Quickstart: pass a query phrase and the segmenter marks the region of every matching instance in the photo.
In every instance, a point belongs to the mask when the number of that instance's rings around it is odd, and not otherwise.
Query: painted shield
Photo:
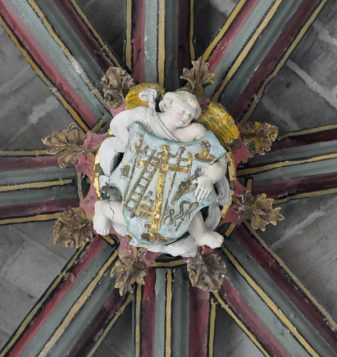
[[[141,124],[137,123],[130,130],[128,146],[122,160],[110,177],[110,185],[117,188],[122,196],[124,217],[127,224],[129,234],[135,239],[143,244],[156,243],[170,244],[183,236],[187,231],[190,223],[196,213],[205,207],[217,205],[217,196],[214,190],[206,199],[199,202],[195,199],[196,180],[210,164],[222,157],[226,152],[212,132],[207,132],[201,139],[191,142],[179,142],[166,140],[152,135],[143,128]]]

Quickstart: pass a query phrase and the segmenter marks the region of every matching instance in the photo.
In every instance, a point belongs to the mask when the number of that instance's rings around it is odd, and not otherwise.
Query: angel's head
[[[193,120],[198,118],[201,114],[201,109],[198,101],[195,95],[187,91],[179,91],[174,92],[167,92],[163,97],[159,104],[160,110],[170,117],[170,121],[173,120],[176,128],[185,127],[189,125]]]

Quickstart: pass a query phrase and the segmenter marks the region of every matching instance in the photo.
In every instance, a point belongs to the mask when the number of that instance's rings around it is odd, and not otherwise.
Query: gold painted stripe
[[[222,28],[221,28],[216,36],[207,48],[202,57],[204,61],[207,61],[214,50],[219,43],[222,39],[234,21],[247,1],[248,0],[240,0],[236,5],[235,7],[226,21]]]
[[[173,261],[167,262],[155,262],[149,266],[156,268],[169,268],[186,265],[186,261],[182,259],[178,259]]]
[[[51,37],[57,44],[62,50],[65,55],[68,59],[71,65],[75,68],[75,72],[79,75],[90,91],[105,108],[106,105],[100,92],[85,73],[83,70],[79,72],[75,67],[83,68],[78,61],[74,57],[66,45],[56,33],[46,17],[38,5],[35,0],[26,0],[32,8],[40,19],[47,31]]]
[[[311,303],[320,311],[333,331],[337,331],[337,324],[333,318],[330,315],[324,308],[314,297],[305,287],[288,267],[280,257],[276,253],[272,251],[256,231],[253,230],[249,223],[245,221],[243,224],[261,245],[277,262],[306,296]]]
[[[211,299],[210,304],[210,311],[209,330],[208,349],[208,357],[213,357],[214,353],[214,346],[215,334],[215,330],[216,310],[216,305],[213,299]]]
[[[264,82],[259,90],[254,97],[253,101],[251,102],[247,111],[242,118],[241,122],[243,123],[249,119],[251,115],[254,111],[258,103],[264,95],[265,90],[267,86],[275,77],[289,57],[307,31],[314,21],[322,9],[325,4],[326,4],[327,0],[322,0],[318,6],[301,29],[281,59],[275,67],[271,74],[267,76]]]
[[[140,328],[141,310],[142,291],[142,287],[141,285],[137,285],[136,290],[136,297],[135,318],[135,355],[136,357],[140,357],[141,352],[140,346],[141,340],[141,326]]]
[[[67,185],[71,184],[74,181],[71,179],[67,179],[63,180],[59,180],[35,182],[17,184],[9,185],[0,185],[0,192],[4,192],[20,190],[27,189],[37,189],[51,187]]]
[[[307,159],[297,160],[287,160],[285,161],[268,164],[256,167],[246,168],[248,169],[242,169],[238,171],[238,176],[241,177],[241,176],[255,174],[267,171],[273,170],[279,168],[286,167],[303,164],[317,162],[337,158],[337,153],[330,153],[332,154],[321,155],[312,157]]]
[[[0,157],[9,157],[34,156],[32,157],[41,156],[50,156],[47,151],[47,150],[6,150],[0,150]]]
[[[240,67],[244,60],[245,60],[253,46],[260,36],[263,31],[267,26],[273,17],[283,0],[275,0],[273,4],[260,24],[256,30],[242,50],[237,58],[230,68],[224,79],[221,84],[212,97],[213,100],[218,101],[225,88]]]
[[[109,245],[114,246],[116,245],[117,241],[112,238],[108,235],[106,235],[102,237]]]
[[[234,312],[229,306],[222,298],[219,294],[218,292],[213,293],[213,294],[216,299],[219,303],[232,318],[241,329],[262,353],[264,356],[269,357],[270,355],[256,337],[249,329],[244,323]]]
[[[125,50],[125,54],[126,64],[130,71],[131,69],[132,71],[132,6],[133,0],[126,0],[126,24],[125,22],[126,30]]]
[[[243,267],[236,259],[227,248],[223,247],[222,249],[224,253],[239,273],[246,281],[255,291],[266,304],[269,308],[278,318],[283,324],[291,333],[305,349],[311,356],[319,357],[318,353],[314,349],[304,337],[299,332],[293,324],[274,302],[254,280]]]
[[[41,70],[38,65],[28,52],[20,43],[13,32],[8,26],[2,17],[0,15],[0,24],[3,28],[14,44],[19,50],[35,72],[38,76],[48,87],[55,96],[65,108],[69,113],[77,124],[86,132],[88,132],[89,128],[82,118],[80,116],[67,101],[60,93],[56,87],[52,85],[52,84],[49,80]]]
[[[158,46],[158,61],[157,65],[158,69],[158,76],[159,84],[164,87],[165,85],[165,30],[165,18],[166,14],[165,7],[165,0],[159,0],[159,14],[158,35],[158,40],[157,38]]]
[[[118,253],[114,252],[108,260],[103,266],[92,281],[89,284],[75,303],[68,312],[64,318],[62,322],[57,328],[51,337],[41,350],[38,356],[43,357],[47,356],[50,351],[63,334],[72,321],[76,316],[82,307],[86,302],[106,272],[117,258]]]
[[[85,24],[89,29],[97,41],[100,45],[102,49],[108,56],[112,62],[114,66],[121,67],[122,67],[117,58],[110,50],[108,45],[106,44],[98,33],[92,25],[86,16],[77,3],[76,0],[69,0],[75,10],[78,14],[79,16]]]
[[[236,224],[232,223],[231,223],[227,229],[226,228],[225,235],[228,239],[234,231],[236,227]]]
[[[332,130],[336,130],[337,128],[337,124],[332,124],[330,125],[326,125],[324,126],[307,129],[290,132],[284,134],[279,136],[277,139],[277,141],[281,141],[286,139],[292,137],[300,136],[310,134],[322,132]]]
[[[82,174],[80,172],[76,171],[76,178],[77,188],[77,192],[79,199],[79,201],[83,201],[84,198],[82,186]]]
[[[44,221],[55,220],[59,218],[62,214],[62,212],[58,212],[56,213],[42,214],[33,216],[19,217],[0,219],[0,225],[14,224],[19,223],[38,222]]]
[[[189,27],[189,44],[190,56],[191,60],[195,60],[196,57],[194,43],[194,36],[195,16],[195,0],[190,0],[190,11],[189,18],[190,16]]]
[[[165,357],[171,357],[172,328],[172,285],[173,283],[172,272],[171,268],[166,271],[166,304],[165,309],[166,313],[165,324]]]
[[[297,194],[287,197],[283,199],[275,199],[274,202],[275,205],[280,204],[284,204],[289,202],[290,201],[298,199],[302,199],[315,197],[332,194],[336,194],[337,192],[337,188],[330,188],[332,189],[321,190],[317,191],[307,192]]]
[[[131,302],[133,298],[132,294],[129,294],[124,302],[119,309],[115,314],[113,318],[109,323],[95,344],[88,354],[87,357],[92,357],[103,341],[111,329],[119,319],[124,312],[126,308]]]
[[[77,249],[75,253],[67,263],[60,273],[44,293],[37,303],[35,304],[33,308],[25,318],[9,341],[8,342],[3,349],[0,354],[6,355],[24,332],[40,309],[44,304],[51,294],[56,288],[63,280],[63,279],[67,274],[69,270],[77,261],[82,252],[86,249],[87,245]]]

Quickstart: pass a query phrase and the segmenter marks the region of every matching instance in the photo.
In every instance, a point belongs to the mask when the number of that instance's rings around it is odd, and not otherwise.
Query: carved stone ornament
[[[187,269],[192,286],[194,286],[202,290],[207,291],[218,291],[222,284],[225,277],[226,269],[225,265],[223,261],[220,256],[216,253],[211,253],[204,255],[198,255],[193,258],[188,260],[187,265]]]
[[[125,98],[130,89],[135,85],[135,81],[126,71],[121,68],[117,67],[109,67],[101,81],[103,86],[104,99],[106,104],[109,109],[115,108],[119,106],[124,104]]]
[[[42,143],[48,147],[47,151],[49,154],[56,155],[58,160],[59,166],[63,168],[65,167],[74,166],[77,162],[79,154],[83,151],[82,147],[84,140],[85,135],[82,130],[78,128],[76,124],[71,124],[66,130],[62,131],[55,131],[50,135],[42,139]]]
[[[248,191],[242,198],[242,202],[236,198],[235,203],[237,205],[238,209],[243,211],[244,218],[249,220],[253,229],[265,231],[268,224],[276,225],[280,221],[284,220],[284,217],[281,213],[281,207],[274,208],[273,205],[274,199],[270,198],[269,199],[265,193],[260,194],[255,197]]]
[[[198,97],[204,97],[204,88],[208,85],[213,83],[215,75],[214,73],[210,73],[208,69],[208,63],[206,62],[201,57],[195,61],[192,61],[192,69],[183,68],[183,74],[180,78],[187,81],[186,85],[181,89],[190,91]]]
[[[240,129],[241,135],[248,150],[252,155],[258,154],[263,155],[267,152],[271,150],[272,143],[277,139],[278,133],[278,127],[274,125],[264,122],[246,122]]]
[[[67,247],[71,247],[78,248],[84,245],[92,240],[93,236],[93,232],[92,223],[87,217],[83,209],[79,208],[72,208],[63,213],[57,220],[54,225],[53,232],[53,240],[54,244],[61,245]]]
[[[119,289],[119,292],[122,297],[126,292],[131,292],[134,284],[144,285],[146,276],[148,271],[148,267],[144,261],[142,261],[140,256],[138,254],[134,255],[128,255],[123,257],[119,257],[119,259],[111,270],[110,275],[115,281],[115,288]]]

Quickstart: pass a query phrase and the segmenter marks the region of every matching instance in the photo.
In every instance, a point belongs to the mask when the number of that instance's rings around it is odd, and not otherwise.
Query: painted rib
[[[226,240],[225,245],[224,252],[231,263],[240,274],[257,293],[266,304],[299,343],[307,350],[310,355],[332,355],[334,350],[324,339],[321,335],[317,334],[316,327],[307,319],[306,314],[302,314],[289,300],[287,294],[285,294],[260,266],[238,241],[235,234],[233,238]]]
[[[155,268],[149,270],[144,287],[137,287],[136,294],[136,299],[134,300],[135,308],[134,306],[135,314],[134,337],[134,353],[136,357],[155,357],[154,351],[155,339],[155,312],[156,296],[155,292],[156,276]]]
[[[188,61],[187,55],[191,46],[188,39],[191,35],[191,29],[188,21],[181,21],[178,26],[175,25],[176,19],[189,18],[189,13],[192,8],[191,0],[184,0],[180,2],[169,2],[162,0],[150,1],[152,0],[141,0],[133,3],[127,3],[127,22],[126,27],[127,31],[126,56],[129,66],[133,61],[133,74],[137,81],[142,82],[157,82],[169,90],[176,89],[179,85],[179,75],[182,68],[187,65]],[[131,36],[133,39],[132,54],[130,54],[131,50],[130,41]]]
[[[60,320],[66,311],[62,311],[64,307],[71,304],[71,296],[68,302],[64,299],[72,293],[74,299],[78,298],[81,290],[88,282],[98,268],[97,261],[99,256],[104,256],[104,250],[108,249],[112,250],[106,252],[110,254],[113,250],[103,240],[97,238],[90,244],[89,248],[85,247],[78,249],[74,256],[69,261],[59,276],[57,277],[24,320],[2,351],[6,355],[16,356],[26,352],[30,343],[36,344],[42,331],[45,330],[48,323],[55,312],[57,312],[54,317],[58,316],[55,322]],[[80,288],[77,292],[70,290],[75,287]]]
[[[210,299],[209,293],[203,291],[194,287],[190,287],[189,292],[189,302],[190,306],[189,311],[190,316],[189,327],[189,357],[199,356],[201,357],[209,355],[209,339]]]
[[[88,89],[78,74],[73,68],[61,49],[52,39],[30,6],[25,1],[15,2],[8,0],[0,3],[0,8],[2,15],[15,31],[16,35],[28,50],[30,54],[43,70],[48,79],[55,85],[62,94],[81,116],[85,120],[87,125],[91,126],[104,115],[105,110],[99,103],[92,93]],[[38,21],[30,21],[35,18]]]
[[[35,12],[52,38],[62,50],[65,55],[74,69],[79,75],[88,88],[102,105],[104,105],[104,101],[100,91],[101,87],[100,80],[108,66],[108,64],[103,70],[82,44],[80,40],[73,32],[69,23],[63,15],[58,6],[59,2],[48,2],[36,0],[27,0],[29,4]]]
[[[277,46],[281,46],[279,43],[275,45],[276,51],[278,55],[272,50],[265,60],[260,70],[257,71],[251,82],[252,86],[249,86],[243,96],[243,100],[247,99],[253,92],[254,96],[254,100],[248,104],[248,109],[241,119],[244,121],[248,119],[256,107],[256,106],[262,97],[267,86],[270,82],[277,74],[312,24],[314,20],[315,20],[326,3],[326,0],[318,1],[313,2],[303,1],[302,9],[303,13],[298,15],[300,16],[294,19],[291,24],[296,29],[298,25],[303,24],[294,38],[290,36],[290,41],[288,45],[289,46],[285,52],[281,49],[277,51]],[[269,73],[264,67],[268,66],[277,57],[281,56],[274,68]],[[237,108],[234,110],[238,118],[240,116],[237,111],[241,112],[247,108],[243,103],[237,105]],[[263,78],[263,83],[257,91],[256,87],[252,89],[257,82],[258,75]],[[308,17],[305,23],[301,22],[305,19],[308,14]],[[312,5],[317,5],[315,8],[312,8]],[[281,36],[280,44],[283,40]]]
[[[84,13],[78,5],[76,0],[59,0],[58,2],[64,14],[68,19],[68,20],[71,25],[73,30],[81,40],[82,42],[90,52],[92,56],[100,65],[103,70],[108,65],[114,64],[113,65],[121,68],[122,64],[117,55],[113,51],[105,42],[102,38],[94,28]]]
[[[335,351],[337,347],[337,335],[336,324],[326,311],[322,307],[299,282],[289,270],[278,256],[269,249],[258,235],[246,224],[246,228],[242,226],[237,229],[236,237],[240,242],[263,268],[273,281],[283,291],[288,301],[288,298],[312,325],[312,331],[318,331],[320,335],[315,338],[323,338],[331,347]],[[315,348],[322,348],[323,342]],[[315,337],[309,341],[314,343]]]
[[[12,30],[10,26],[6,22],[4,17],[0,16],[0,24],[14,44],[18,49],[27,61],[38,76],[42,81],[51,91],[64,107],[71,116],[76,123],[85,131],[90,130],[86,122],[85,122],[77,111],[61,93],[57,89],[41,69],[37,62],[33,58],[31,54],[26,50],[21,41]],[[3,10],[0,11],[3,13]]]

